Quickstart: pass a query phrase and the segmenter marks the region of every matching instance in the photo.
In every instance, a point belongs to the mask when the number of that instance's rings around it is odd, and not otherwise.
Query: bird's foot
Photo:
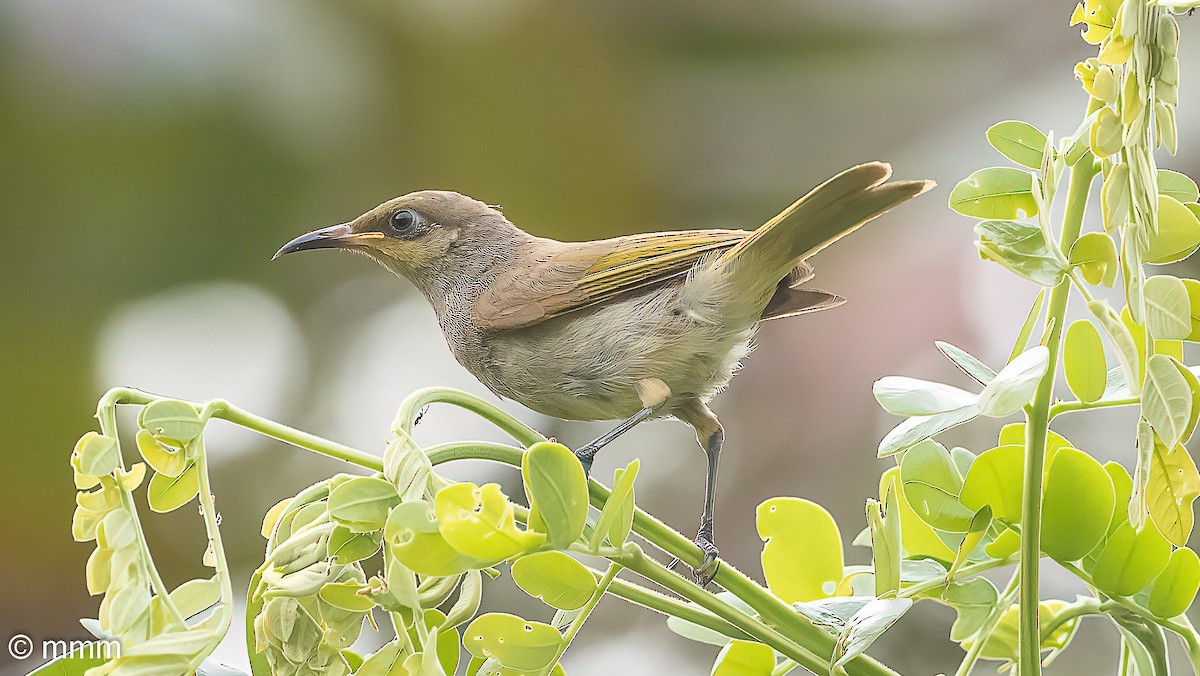
[[[694,543],[704,553],[704,560],[700,567],[690,569],[692,577],[699,586],[706,587],[714,578],[720,565],[719,552],[713,541],[712,524],[701,525]],[[680,563],[679,559],[675,558],[665,567],[670,570],[674,570]]]
[[[574,451],[574,454],[584,468],[585,478],[589,478],[595,456],[597,455],[600,449],[590,444],[589,444]]]

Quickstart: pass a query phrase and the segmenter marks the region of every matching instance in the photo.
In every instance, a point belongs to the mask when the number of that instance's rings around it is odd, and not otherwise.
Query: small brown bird
[[[706,403],[727,384],[747,353],[759,322],[828,309],[845,301],[835,294],[801,286],[814,276],[805,259],[893,207],[933,187],[933,181],[887,181],[892,169],[885,163],[868,163],[846,170],[811,191],[757,230],[697,230],[641,234],[573,244],[534,236],[516,227],[496,208],[454,192],[420,191],[390,200],[347,223],[310,232],[287,243],[275,256],[322,247],[362,252],[415,285],[429,300],[455,359],[492,391],[539,412],[567,420],[623,420],[611,431],[575,452],[587,470],[599,449],[644,420],[672,416],[693,426],[707,459],[704,506],[696,543],[706,553],[705,564],[693,573],[704,583],[712,579],[718,561],[713,532],[715,484],[724,430]]]

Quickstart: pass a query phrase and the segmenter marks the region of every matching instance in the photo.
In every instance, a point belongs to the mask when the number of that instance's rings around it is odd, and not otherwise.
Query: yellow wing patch
[[[715,230],[694,230],[688,231],[643,234],[621,238],[616,250],[599,257],[578,281],[577,287],[594,301],[685,273],[706,254],[727,249],[744,239],[748,233],[743,231]]]
[[[553,249],[534,262],[516,267],[497,278],[475,303],[476,321],[482,328],[494,330],[520,328],[599,303],[623,293],[655,284],[687,273],[703,256],[730,248],[746,237],[749,232],[730,230],[692,230],[643,234],[585,243],[554,243]]]

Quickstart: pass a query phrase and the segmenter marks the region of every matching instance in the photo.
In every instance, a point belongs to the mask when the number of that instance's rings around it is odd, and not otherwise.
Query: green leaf
[[[912,606],[912,600],[908,598],[874,599],[857,612],[848,622],[846,631],[841,635],[835,645],[832,660],[832,669],[837,669],[864,652],[874,640],[889,628]]]
[[[332,530],[328,544],[328,551],[338,564],[348,564],[369,558],[379,550],[382,536],[379,532],[355,533],[345,526],[337,525]]]
[[[185,402],[174,400],[160,399],[152,402],[140,411],[138,421],[140,427],[149,431],[156,437],[175,442],[173,445],[181,445],[198,437],[204,429],[204,423],[191,405]]]
[[[522,476],[530,507],[529,527],[546,533],[546,543],[555,548],[563,549],[579,538],[583,531],[587,519],[589,502],[587,480],[580,462],[571,451],[561,444],[550,442],[542,442],[529,447],[522,459]]]
[[[335,486],[331,491],[328,504],[329,514],[332,519],[355,532],[368,532],[380,530],[384,527],[390,509],[400,503],[400,498],[394,485],[384,479],[376,477],[355,477]]]
[[[1146,363],[1147,372],[1142,397],[1142,414],[1165,445],[1170,448],[1179,444],[1188,426],[1191,415],[1193,394],[1188,382],[1170,357],[1154,354]]]
[[[147,497],[150,508],[155,512],[164,513],[172,511],[186,504],[198,495],[199,489],[199,481],[197,469],[195,462],[189,462],[185,470],[177,477],[171,477],[166,475],[155,473],[151,479],[147,491]]]
[[[881,476],[880,485],[880,494],[884,494],[890,483],[897,492],[903,546],[909,556],[930,556],[943,560],[949,560],[953,555],[953,551],[939,538],[937,533],[918,515],[910,505],[906,490],[901,481],[901,471],[899,467],[892,467]]]
[[[1188,176],[1176,171],[1164,169],[1158,169],[1157,175],[1158,194],[1167,195],[1182,203],[1193,202],[1200,200],[1200,193],[1195,182]]]
[[[470,557],[495,563],[535,549],[545,541],[545,535],[516,527],[513,506],[501,491],[498,484],[492,483],[479,487],[471,483],[464,482],[441,489],[435,497],[436,512],[441,534],[452,547]]]
[[[733,640],[720,650],[710,676],[770,676],[775,666],[775,652],[770,646],[757,642],[738,640]]]
[[[77,458],[74,465],[81,474],[96,477],[108,475],[117,469],[120,463],[120,457],[116,439],[93,431],[85,434],[78,441],[72,454]]]
[[[903,492],[909,506],[921,521],[938,530],[960,533],[968,531],[975,512],[964,507],[958,500],[963,480],[948,451],[939,444],[928,440],[909,449],[901,460],[900,473],[903,483]]]
[[[596,580],[586,567],[566,554],[556,551],[544,551],[522,557],[513,563],[511,571],[514,582],[528,594],[559,610],[573,610],[583,607],[596,589]]]
[[[977,577],[963,583],[950,583],[945,589],[940,600],[954,607],[957,613],[957,618],[950,630],[950,639],[956,642],[964,641],[977,633],[986,620],[999,597],[997,590],[987,578]]]
[[[1103,107],[1099,112],[1091,128],[1089,139],[1089,145],[1094,155],[1098,158],[1105,158],[1121,150],[1123,137],[1123,129],[1120,118],[1111,107]]]
[[[1093,285],[1113,286],[1119,269],[1115,244],[1110,236],[1101,232],[1090,232],[1081,236],[1071,247],[1069,255],[1069,265],[1078,268],[1085,280]]]
[[[1191,456],[1182,444],[1170,449],[1156,438],[1150,465],[1146,493],[1148,510],[1155,524],[1168,541],[1180,547],[1185,547],[1193,527],[1193,504],[1200,493],[1200,475]]]
[[[843,575],[843,556],[840,532],[831,515],[818,504],[804,499],[791,497],[776,497],[761,503],[756,510],[756,524],[759,537],[766,543],[761,556],[764,574],[770,591],[785,602],[810,601],[830,596]]]
[[[384,535],[389,545],[389,552],[405,566],[420,575],[442,577],[456,575],[468,570],[483,568],[493,563],[465,555],[451,546],[443,537],[429,505],[422,501],[408,501],[400,504],[391,511],[384,528]]]
[[[878,451],[878,457],[887,457],[910,447],[937,434],[973,419],[979,415],[979,409],[973,405],[947,412],[928,416],[913,416],[900,423],[881,440]]]
[[[995,371],[967,352],[949,343],[942,341],[935,341],[935,346],[957,367],[981,385],[987,385],[996,375]],[[1038,297],[1043,297],[1041,292]]]
[[[1167,566],[1171,553],[1171,545],[1152,524],[1148,524],[1137,533],[1129,523],[1123,523],[1115,529],[1097,558],[1091,574],[1096,587],[1111,595],[1129,596],[1138,593],[1153,581]]]
[[[962,565],[966,563],[971,555],[983,540],[992,522],[992,512],[990,507],[986,505],[974,515],[969,524],[968,530],[959,546],[947,576],[952,579]]]
[[[1037,212],[1037,205],[1032,192],[1032,176],[1026,171],[1002,167],[977,170],[953,188],[949,198],[949,207],[962,215],[988,219],[1008,219],[1035,216]]]
[[[1190,301],[1186,286],[1179,278],[1169,275],[1159,275],[1148,278],[1144,285],[1144,291],[1146,307],[1146,322],[1153,337],[1160,340],[1169,339],[1183,339],[1191,334],[1191,324]]]
[[[1018,552],[1020,548],[1020,536],[1016,531],[1006,528],[990,543],[985,546],[985,553],[989,556],[996,559],[1004,559]]]
[[[996,123],[986,131],[986,136],[990,144],[1000,153],[1017,164],[1033,169],[1040,169],[1043,151],[1047,141],[1046,135],[1031,125],[1023,122],[1009,120]]]
[[[367,588],[364,584],[352,581],[346,582],[330,582],[322,586],[318,594],[321,599],[327,603],[343,610],[354,612],[366,612],[375,606],[375,602],[368,596],[357,592]]]
[[[1021,505],[1024,447],[1019,445],[1002,445],[981,453],[973,464],[965,479],[959,495],[960,502],[968,509],[976,512],[985,506],[990,506],[994,517],[1012,523],[1018,523],[1021,518]]]
[[[1009,356],[1006,362],[1010,362],[1026,350],[1031,335],[1040,318],[1046,295],[1046,288],[1040,288],[1022,325]]]
[[[160,474],[172,477],[178,477],[187,466],[188,461],[187,454],[181,450],[177,451],[171,450],[165,447],[147,430],[140,428],[136,434],[135,441],[140,453],[150,467]]]
[[[866,507],[868,524],[871,536],[873,573],[875,585],[875,596],[880,596],[898,591],[900,584],[900,564],[903,557],[900,539],[901,533],[896,491],[890,485],[883,495],[886,508],[877,501],[868,499]]]
[[[1128,163],[1122,163],[1114,166],[1104,180],[1101,191],[1102,220],[1106,232],[1115,236],[1128,217],[1130,209],[1130,172]]]
[[[1066,332],[1064,347],[1064,369],[1067,381],[1071,390],[1080,401],[1091,403],[1100,399],[1104,394],[1107,384],[1107,368],[1102,341],[1094,325],[1089,320],[1077,320],[1071,324]]]
[[[1163,629],[1147,619],[1120,608],[1107,612],[1121,634],[1123,647],[1128,650],[1128,660],[1123,656],[1119,672],[1136,676],[1169,676],[1168,652]]]
[[[1158,195],[1158,231],[1149,233],[1149,247],[1144,256],[1144,262],[1151,264],[1163,264],[1175,262],[1185,259],[1200,245],[1200,220],[1194,212],[1172,197],[1165,195]]]
[[[976,224],[975,231],[980,236],[976,244],[982,259],[996,262],[1019,276],[1044,286],[1056,286],[1067,271],[1050,250],[1040,228],[1020,222],[1000,220],[986,220]]]
[[[26,676],[84,676],[89,669],[105,664],[109,660],[103,657],[106,651],[103,645],[98,643],[90,643],[85,646],[80,647],[68,654],[53,660],[30,672]]]
[[[873,394],[882,408],[891,414],[907,416],[918,415],[932,415],[954,410],[974,404],[978,397],[974,394],[950,385],[901,376],[887,376],[876,381],[873,385]]]
[[[635,505],[634,483],[640,466],[639,460],[635,459],[625,468],[616,470],[614,476],[613,489],[598,518],[589,544],[594,551],[603,541],[606,536],[613,547],[621,547],[631,529]]]
[[[1054,454],[1049,465],[1044,492],[1042,549],[1048,556],[1061,561],[1073,561],[1083,558],[1100,544],[1106,536],[1114,508],[1115,495],[1112,480],[1101,464],[1086,453],[1072,448],[1063,448]]]
[[[1184,339],[1193,342],[1200,342],[1200,281],[1192,279],[1182,279],[1188,294],[1189,301],[1190,329],[1189,333]]]
[[[981,414],[990,417],[1004,417],[1018,411],[1031,400],[1041,378],[1048,368],[1049,358],[1049,350],[1045,346],[1037,345],[1023,353],[1004,367],[979,395],[978,405]]]
[[[1185,547],[1181,547],[1173,552],[1166,568],[1154,582],[1151,589],[1148,607],[1155,616],[1165,619],[1174,618],[1184,613],[1191,605],[1200,589],[1200,559],[1194,551]]]
[[[467,627],[463,639],[464,647],[474,656],[480,658],[494,657],[505,667],[525,671],[532,671],[545,668],[553,661],[563,636],[550,625],[525,620],[514,615],[498,613],[488,613],[477,618]]]

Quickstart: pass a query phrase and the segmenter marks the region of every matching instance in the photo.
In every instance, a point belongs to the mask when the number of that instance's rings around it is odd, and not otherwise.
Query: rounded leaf
[[[986,506],[991,506],[993,517],[1015,524],[1021,520],[1021,503],[1023,475],[1023,446],[1010,444],[999,446],[984,452],[976,458],[966,476],[958,498],[963,506],[974,513]]]
[[[195,463],[189,463],[184,471],[177,478],[158,473],[154,474],[149,483],[147,495],[150,508],[154,511],[162,513],[169,512],[190,502],[199,493],[199,484],[197,468]]]
[[[188,458],[186,453],[180,450],[172,450],[163,446],[151,432],[145,429],[139,429],[136,434],[135,441],[140,453],[150,467],[158,473],[173,477],[178,476],[186,467],[188,463]]]
[[[1096,285],[1103,284],[1111,287],[1115,282],[1118,265],[1115,244],[1110,236],[1101,232],[1090,232],[1081,236],[1071,247],[1069,255],[1069,265],[1077,267],[1085,279],[1091,284]]]
[[[1088,454],[1073,448],[1062,448],[1054,455],[1049,467],[1044,491],[1042,549],[1050,557],[1063,561],[1073,561],[1083,558],[1100,544],[1106,535],[1114,507],[1115,495],[1112,480],[1102,465]]]
[[[385,524],[384,535],[389,545],[389,552],[404,566],[422,576],[444,577],[459,574],[468,570],[482,568],[493,562],[481,561],[461,553],[446,542],[439,530],[430,506],[422,501],[410,501],[393,508]]]
[[[535,549],[545,541],[544,534],[519,529],[515,522],[513,506],[494,482],[481,487],[465,482],[442,488],[435,497],[435,508],[441,534],[453,548],[472,558],[495,563]]]
[[[1200,281],[1192,279],[1182,279],[1188,294],[1189,302],[1190,325],[1191,327],[1189,333],[1184,339],[1188,341],[1196,342],[1200,342]]]
[[[75,447],[73,453],[76,457],[75,468],[83,475],[96,477],[108,475],[117,469],[120,459],[117,442],[115,438],[103,435],[93,431],[80,438]]]
[[[366,585],[353,581],[345,582],[332,582],[324,584],[318,593],[319,597],[328,604],[340,609],[353,612],[365,612],[374,607],[375,603],[369,596],[357,593],[364,589],[370,589]]]
[[[384,479],[376,477],[354,477],[337,485],[330,492],[328,507],[330,517],[336,521],[356,532],[366,532],[378,530],[384,527],[390,509],[400,503],[400,498],[394,485]]]
[[[1165,264],[1179,261],[1187,257],[1200,246],[1200,220],[1194,212],[1169,195],[1158,195],[1158,206],[1159,225],[1157,233],[1149,233],[1149,250],[1144,254],[1146,262],[1152,264]]]
[[[992,417],[1004,417],[1018,411],[1031,400],[1041,378],[1046,371],[1049,361],[1049,350],[1044,346],[1038,345],[1024,352],[1006,365],[984,389],[979,397],[978,404],[981,415]]]
[[[1171,275],[1157,275],[1146,279],[1143,289],[1146,309],[1146,323],[1152,336],[1159,340],[1180,340],[1191,334],[1191,324],[1190,301],[1186,286],[1180,279]]]
[[[722,648],[717,657],[710,676],[770,676],[775,666],[775,653],[770,646],[753,641],[733,640]]]
[[[1200,197],[1200,191],[1194,181],[1186,175],[1176,171],[1160,168],[1157,172],[1157,184],[1159,194],[1167,195],[1182,203],[1197,202]]]
[[[532,671],[546,668],[555,657],[563,636],[550,625],[525,620],[514,615],[499,613],[488,613],[475,619],[464,632],[463,643],[469,653],[478,658],[494,658],[507,668],[525,671]]]
[[[1139,533],[1128,522],[1119,525],[1112,533],[1097,559],[1092,570],[1092,576],[1095,586],[1108,594],[1126,596],[1136,594],[1147,586],[1167,567],[1171,554],[1171,545],[1150,522],[1146,523]]]
[[[928,440],[909,449],[901,460],[900,475],[903,483],[902,490],[908,505],[924,523],[939,530],[960,533],[968,532],[975,512],[963,506],[958,498],[963,482],[963,478],[947,450],[939,444]]]
[[[571,557],[559,551],[544,551],[522,557],[513,563],[511,571],[514,582],[528,594],[559,610],[573,610],[583,607],[596,589],[596,580],[586,567]]]
[[[995,124],[987,130],[986,135],[988,141],[997,151],[1017,164],[1033,169],[1040,169],[1044,149],[1047,141],[1046,135],[1031,125],[1019,121],[1007,120]]]
[[[159,399],[152,402],[143,408],[139,414],[138,422],[140,427],[147,430],[157,437],[183,444],[197,438],[203,430],[204,425],[193,405],[177,400]]]
[[[1032,177],[1027,171],[1004,167],[994,167],[979,170],[973,173],[954,187],[949,198],[949,206],[960,214],[987,219],[1008,219],[1036,216],[1038,208],[1032,192]]]
[[[833,588],[843,577],[843,558],[840,532],[832,516],[818,504],[801,498],[777,497],[761,503],[756,510],[756,523],[759,536],[766,543],[761,556],[764,574],[770,591],[786,603],[809,601],[830,596]]]
[[[587,479],[579,461],[571,451],[561,444],[550,442],[542,442],[529,447],[522,459],[522,476],[530,507],[530,527],[545,533],[547,544],[560,550],[566,548],[582,534],[587,518],[589,505]]]
[[[1167,566],[1155,581],[1151,590],[1148,607],[1155,616],[1166,619],[1181,615],[1189,608],[1200,589],[1200,559],[1193,550],[1184,547],[1175,550],[1172,554]]]
[[[1103,396],[1107,381],[1107,368],[1102,341],[1098,332],[1090,321],[1081,319],[1074,322],[1067,328],[1064,345],[1064,369],[1068,385],[1078,399],[1088,403],[1095,402]]]

